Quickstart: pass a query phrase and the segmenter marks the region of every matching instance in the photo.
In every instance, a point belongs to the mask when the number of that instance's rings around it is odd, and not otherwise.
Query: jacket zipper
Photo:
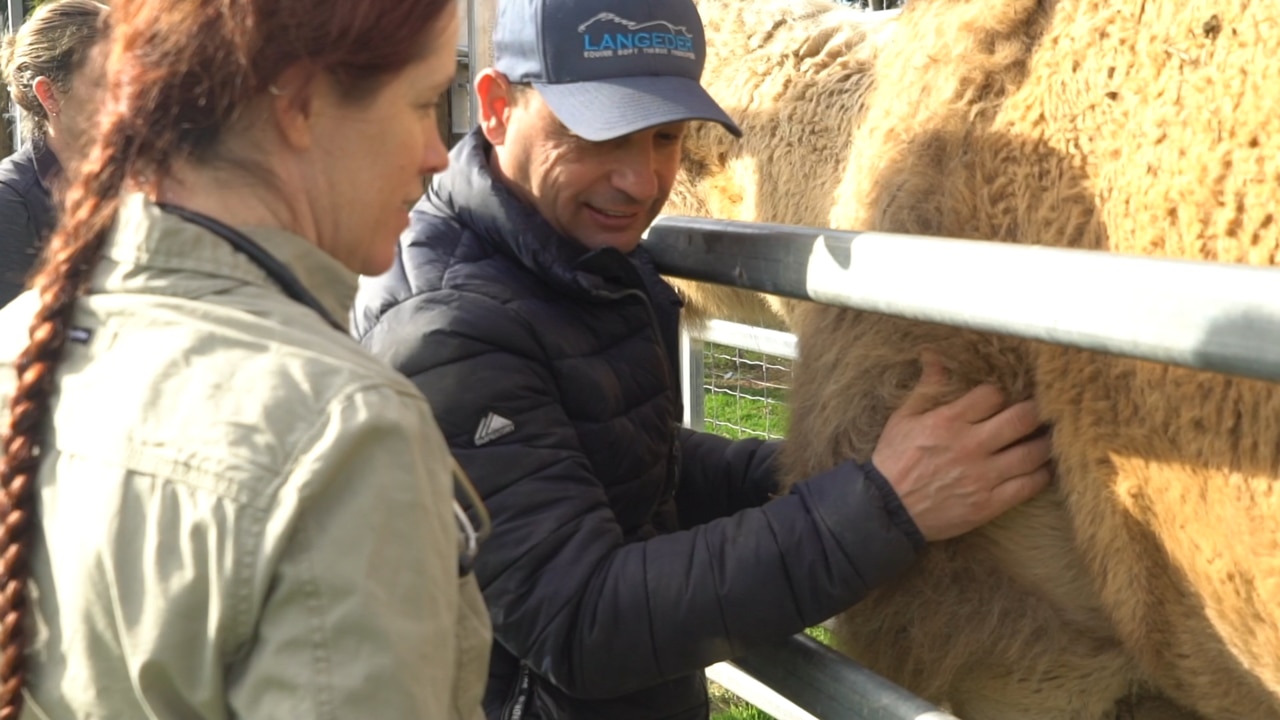
[[[531,676],[529,668],[525,663],[521,663],[517,680],[513,688],[513,692],[505,705],[501,716],[502,720],[522,720],[529,701],[531,685]]]

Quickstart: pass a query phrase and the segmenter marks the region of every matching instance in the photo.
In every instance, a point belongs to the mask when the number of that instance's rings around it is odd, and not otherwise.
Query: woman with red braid
[[[469,567],[485,521],[416,387],[362,350],[345,332],[358,275],[385,272],[424,178],[448,164],[433,111],[453,78],[459,9],[449,0],[114,0],[105,37],[107,87],[84,160],[67,168],[70,185],[45,259],[25,292],[0,315],[0,395],[6,409],[0,478],[0,718],[477,718],[490,641],[488,618]]]

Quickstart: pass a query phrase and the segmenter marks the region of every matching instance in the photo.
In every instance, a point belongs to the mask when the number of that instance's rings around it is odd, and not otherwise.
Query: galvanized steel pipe
[[[1280,268],[1120,255],[1106,252],[876,232],[855,232],[784,225],[666,216],[654,222],[644,242],[662,273],[834,305],[1200,369],[1274,381],[1280,380]]]

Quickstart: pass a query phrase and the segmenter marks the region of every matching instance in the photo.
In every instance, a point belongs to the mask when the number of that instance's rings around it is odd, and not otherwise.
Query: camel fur
[[[1280,241],[1280,2],[1264,0],[912,0],[900,16],[866,28],[855,11],[820,0],[699,0],[710,48],[705,82],[748,134],[739,142],[710,127],[694,128],[668,213],[1038,244],[1224,262],[1275,265]],[[1012,400],[1035,396],[1053,427],[1056,484],[1037,499],[956,540],[932,544],[910,571],[837,619],[838,646],[873,669],[969,720],[1147,718],[1280,719],[1280,386],[824,306],[720,293],[681,283],[692,304],[747,320],[784,317],[800,339],[783,473],[790,483],[853,457],[867,459],[888,416],[918,379],[920,350],[935,347],[949,358],[952,386],[939,404],[982,382],[997,382]]]
[[[710,47],[703,79],[713,93],[733,93],[734,118],[744,130],[744,138],[736,140],[714,125],[693,125],[689,130],[682,173],[672,191],[666,213],[724,219],[826,226],[831,212],[832,190],[840,184],[849,154],[849,137],[860,121],[876,48],[885,42],[893,26],[883,21],[850,23],[850,14],[864,15],[823,0],[746,2],[737,0],[721,3],[702,0],[701,9]],[[779,299],[720,286],[671,279],[687,300],[686,322],[701,323],[712,316],[770,328],[782,328],[787,305]],[[803,148],[803,158],[815,161],[797,178],[794,154],[788,158],[788,150]]]

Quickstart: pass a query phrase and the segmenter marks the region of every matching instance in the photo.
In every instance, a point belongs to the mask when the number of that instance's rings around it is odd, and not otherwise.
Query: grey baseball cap
[[[693,0],[501,0],[493,36],[494,67],[512,82],[533,84],[558,119],[574,133],[590,141],[608,140],[657,125],[686,120],[705,120],[718,123],[739,138],[743,132],[700,84],[706,53],[705,33]]]

